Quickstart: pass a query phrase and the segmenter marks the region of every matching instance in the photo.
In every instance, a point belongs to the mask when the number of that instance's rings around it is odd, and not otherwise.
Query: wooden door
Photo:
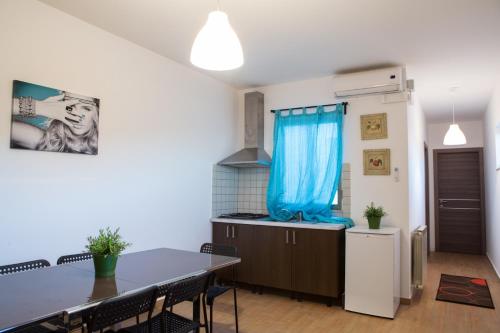
[[[281,227],[254,226],[253,265],[253,278],[256,285],[272,287],[282,289],[291,289],[291,233],[289,229]]]
[[[234,232],[234,236],[232,240],[232,245],[236,247],[238,252],[238,255],[241,259],[241,263],[237,265],[236,270],[236,281],[245,283],[253,284],[253,279],[252,258],[255,245],[253,242],[253,226],[251,225],[237,224],[230,226],[235,229]]]
[[[483,152],[481,148],[472,148],[470,149],[457,149],[435,150],[434,155],[435,196],[436,246],[437,251],[473,254],[484,254],[485,248],[484,219],[484,194],[483,171]]]
[[[344,252],[344,243],[345,231],[322,230],[306,229],[297,229],[292,231],[292,276],[293,290],[299,292],[319,295],[333,297],[337,298],[343,290],[344,262],[343,256]]]

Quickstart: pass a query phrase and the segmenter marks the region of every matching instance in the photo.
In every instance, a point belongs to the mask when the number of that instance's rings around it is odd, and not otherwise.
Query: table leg
[[[200,297],[196,297],[193,301],[193,321],[198,322],[200,322]],[[194,333],[198,333],[199,332],[199,328],[195,330]]]

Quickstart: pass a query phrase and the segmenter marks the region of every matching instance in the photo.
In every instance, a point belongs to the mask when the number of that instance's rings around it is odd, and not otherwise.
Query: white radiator
[[[423,225],[416,229],[412,234],[412,285],[416,288],[423,289],[424,283],[427,273],[427,226]]]

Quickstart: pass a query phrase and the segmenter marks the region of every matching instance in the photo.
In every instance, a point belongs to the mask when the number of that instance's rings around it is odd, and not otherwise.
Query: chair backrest
[[[8,265],[0,266],[0,275],[4,275],[27,271],[38,269],[44,267],[49,267],[50,263],[46,260],[42,259],[38,260],[31,261],[12,264]]]
[[[123,295],[106,300],[95,307],[91,313],[88,328],[88,332],[93,332],[98,331],[102,332],[105,328],[133,317],[135,317],[145,312],[148,312],[148,322],[150,319],[156,302],[158,289],[155,285],[137,292]]]
[[[200,251],[200,253],[219,255],[232,257],[236,257],[237,255],[237,248],[233,246],[229,245],[221,244],[209,243],[205,243],[201,246]]]
[[[57,261],[57,265],[65,264],[70,263],[93,259],[92,258],[92,254],[88,252],[84,253],[82,253],[76,254],[66,255],[59,257]]]
[[[209,280],[212,274],[211,272],[206,272],[192,277],[191,277],[169,284],[164,287],[160,287],[160,295],[165,295],[165,299],[163,305],[163,311],[165,311],[167,307],[170,307],[184,301],[191,301],[200,295],[206,293],[209,284]]]

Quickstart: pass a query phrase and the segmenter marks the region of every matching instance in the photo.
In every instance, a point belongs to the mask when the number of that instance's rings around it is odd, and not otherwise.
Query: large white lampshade
[[[244,61],[242,48],[239,39],[229,23],[227,15],[223,12],[218,10],[210,13],[207,21],[196,37],[192,47],[190,59],[192,64],[203,69],[221,71],[234,69],[240,67]]]
[[[467,141],[465,136],[458,124],[451,124],[444,138],[443,143],[445,145],[465,145]]]

